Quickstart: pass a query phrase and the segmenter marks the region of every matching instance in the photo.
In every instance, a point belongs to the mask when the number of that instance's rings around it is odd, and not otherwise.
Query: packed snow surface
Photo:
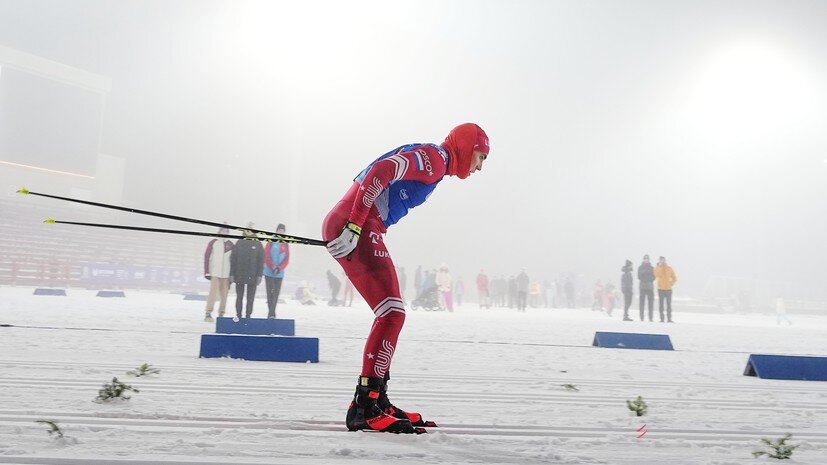
[[[692,464],[738,465],[774,461],[751,456],[761,448],[761,438],[777,439],[789,432],[799,447],[788,464],[827,464],[827,382],[764,380],[743,375],[749,353],[827,355],[827,316],[790,315],[793,326],[777,326],[774,316],[675,313],[676,324],[627,322],[585,309],[482,310],[468,303],[453,313],[409,311],[393,362],[389,396],[400,407],[417,411],[441,425],[420,436],[345,431],[344,418],[359,372],[362,346],[373,316],[363,304],[351,308],[305,307],[290,301],[279,306],[279,317],[296,319],[297,336],[320,337],[320,364],[259,362],[198,358],[200,334],[214,332],[214,324],[202,322],[204,302],[183,300],[182,295],[126,291],[126,298],[97,298],[94,291],[70,289],[68,297],[33,296],[31,288],[0,288],[0,354],[0,463],[87,464],[223,463],[311,464],[322,463],[370,464],[435,463]],[[592,348],[594,331],[628,331],[670,335],[676,351]],[[115,377],[141,391],[125,402],[93,403],[100,387]],[[634,417],[625,402],[641,395],[650,407],[646,417]],[[125,373],[147,362],[161,373],[137,378]],[[65,436],[56,440],[37,419],[57,422]],[[253,317],[266,315],[266,303],[258,300]],[[647,434],[638,440],[636,430],[645,423]]]

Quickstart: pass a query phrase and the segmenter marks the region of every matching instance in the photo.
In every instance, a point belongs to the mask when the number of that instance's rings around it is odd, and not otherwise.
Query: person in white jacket
[[[212,314],[217,298],[219,302],[218,316],[224,316],[230,283],[230,276],[231,264],[230,260],[233,244],[230,240],[213,239],[208,244],[205,251],[204,260],[204,277],[210,281],[210,289],[206,304],[205,317],[205,322],[213,322]],[[219,234],[228,234],[228,228],[219,228]]]
[[[453,300],[452,295],[453,281],[447,264],[442,264],[436,276],[435,281],[440,294],[441,302],[449,312],[453,312]]]

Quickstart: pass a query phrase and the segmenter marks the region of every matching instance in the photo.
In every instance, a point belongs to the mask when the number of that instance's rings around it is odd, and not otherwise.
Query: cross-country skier
[[[325,218],[322,233],[330,253],[339,263],[356,288],[373,310],[375,318],[364,348],[362,369],[354,398],[347,411],[346,424],[349,430],[372,430],[412,434],[417,431],[414,427],[431,425],[418,414],[401,410],[392,405],[387,396],[387,384],[391,362],[405,317],[405,311],[393,262],[383,240],[387,228],[396,223],[411,209],[423,203],[446,174],[464,179],[481,168],[489,153],[489,138],[477,124],[466,123],[453,128],[442,144],[410,144],[399,147],[383,155],[371,163],[355,178],[352,186]]]

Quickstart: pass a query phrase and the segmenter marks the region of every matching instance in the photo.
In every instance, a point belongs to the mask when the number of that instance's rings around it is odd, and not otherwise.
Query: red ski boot
[[[409,420],[414,427],[437,427],[436,423],[432,421],[427,421],[422,418],[421,414],[414,412],[406,412],[393,405],[390,401],[387,395],[387,383],[390,378],[389,372],[386,373],[379,392],[378,405],[384,412],[391,415],[396,418]]]
[[[378,405],[379,391],[383,383],[382,379],[378,378],[360,377],[353,400],[348,409],[346,419],[346,425],[349,431],[365,430],[396,433],[417,434],[426,432],[421,428],[414,428],[408,418],[398,418],[384,412]]]

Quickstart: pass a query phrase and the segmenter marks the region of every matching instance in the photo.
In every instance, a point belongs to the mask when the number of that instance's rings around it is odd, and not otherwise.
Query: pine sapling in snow
[[[34,422],[44,424],[50,427],[48,431],[50,436],[54,435],[58,439],[65,437],[62,431],[57,423],[49,420],[37,420]]]
[[[764,438],[761,441],[769,448],[773,450],[769,451],[756,451],[752,453],[755,458],[765,455],[771,458],[778,459],[789,459],[794,451],[800,445],[791,445],[786,442],[792,438],[792,436],[789,432],[781,438],[775,441]]]
[[[633,412],[635,412],[637,417],[643,416],[647,413],[648,406],[640,395],[634,402],[629,400],[626,401],[628,409]]]
[[[145,376],[153,374],[159,374],[160,370],[156,368],[152,367],[152,365],[144,362],[141,366],[134,370],[128,371],[127,374],[137,377]]]
[[[127,400],[131,397],[123,394],[129,391],[137,393],[141,391],[123,383],[118,380],[115,376],[110,383],[104,384],[96,399],[100,401],[108,401],[114,399],[120,399]]]

